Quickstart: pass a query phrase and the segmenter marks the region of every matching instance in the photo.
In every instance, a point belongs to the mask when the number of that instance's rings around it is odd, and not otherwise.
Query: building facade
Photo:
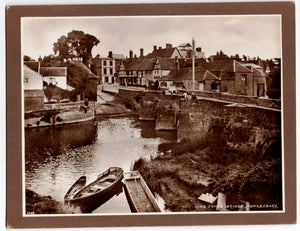
[[[33,70],[28,67],[28,66],[24,65],[23,68],[23,80],[24,100],[24,110],[26,111],[30,111],[39,110],[43,108],[44,102],[43,81],[43,77],[40,74]]]
[[[118,84],[117,69],[116,63],[117,63],[116,59],[115,59],[111,57],[100,57],[100,55],[98,55],[93,59],[94,67],[94,73],[97,75],[98,79],[98,84]]]

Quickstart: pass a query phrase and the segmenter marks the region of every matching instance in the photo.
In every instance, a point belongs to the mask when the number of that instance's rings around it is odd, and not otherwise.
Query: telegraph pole
[[[195,41],[193,36],[192,43],[192,77],[193,87],[193,91],[195,91]]]

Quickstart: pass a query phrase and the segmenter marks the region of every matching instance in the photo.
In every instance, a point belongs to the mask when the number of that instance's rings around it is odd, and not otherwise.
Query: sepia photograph
[[[24,105],[24,138],[25,142],[24,165],[24,214],[117,213],[230,212],[259,211],[283,211],[281,108],[281,15],[212,15],[206,16],[98,17],[22,18],[22,42]]]
[[[248,224],[295,224],[296,207],[295,58],[295,6],[291,3],[218,3],[188,4],[116,4],[82,5],[16,6],[7,8],[7,102],[7,179],[6,190],[7,227],[19,228],[110,227],[135,226],[243,225]]]

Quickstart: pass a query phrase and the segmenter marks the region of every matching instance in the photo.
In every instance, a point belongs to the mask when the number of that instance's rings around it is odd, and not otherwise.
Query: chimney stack
[[[153,47],[154,52],[155,51],[157,50],[157,46],[155,44]]]
[[[144,54],[143,55],[144,51],[143,48],[140,48],[140,58],[143,58]]]
[[[108,56],[109,58],[113,58],[113,54],[112,51],[109,51]]]
[[[131,49],[129,52],[129,55],[130,61],[133,57],[133,51]]]
[[[196,50],[198,52],[202,52],[202,48],[201,47],[197,47]]]
[[[172,44],[168,43],[166,43],[166,47],[167,49],[171,49],[172,48]]]
[[[160,46],[159,49],[160,50],[163,48]]]

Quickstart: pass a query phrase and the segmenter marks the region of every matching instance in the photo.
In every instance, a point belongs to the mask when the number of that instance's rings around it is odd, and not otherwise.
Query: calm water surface
[[[72,184],[82,175],[87,175],[87,184],[96,179],[97,175],[110,167],[115,166],[123,168],[124,171],[130,171],[134,162],[141,157],[146,158],[157,154],[159,145],[163,143],[176,143],[176,132],[156,131],[154,122],[142,122],[138,121],[137,117],[126,117],[124,118],[99,118],[94,121],[84,123],[54,127],[31,129],[25,130],[25,178],[26,188],[31,189],[44,197],[49,195],[58,201],[63,202],[64,195]],[[124,192],[113,197],[107,202],[92,212],[94,213],[129,213],[130,211]]]

